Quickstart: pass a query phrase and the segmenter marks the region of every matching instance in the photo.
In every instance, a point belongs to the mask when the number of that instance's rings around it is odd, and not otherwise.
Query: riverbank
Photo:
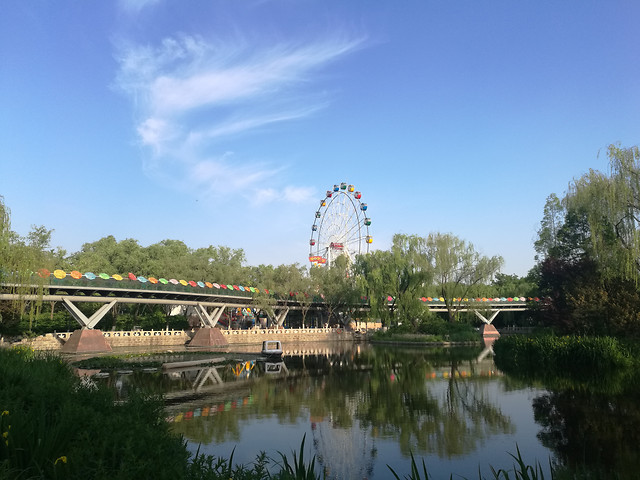
[[[239,330],[214,329],[222,337],[221,345],[201,346],[197,348],[215,348],[219,346],[248,345],[260,346],[263,341],[274,340],[282,341],[283,345],[311,342],[352,342],[362,338],[362,334],[337,328],[263,329]],[[207,329],[175,330],[152,330],[108,331],[102,332],[96,329],[91,332],[100,332],[106,347],[94,352],[134,349],[173,350],[183,348],[191,348],[191,342],[198,332]],[[80,329],[73,332],[59,332],[49,333],[32,338],[12,339],[8,341],[1,341],[3,346],[22,346],[41,351],[65,351],[65,346]]]

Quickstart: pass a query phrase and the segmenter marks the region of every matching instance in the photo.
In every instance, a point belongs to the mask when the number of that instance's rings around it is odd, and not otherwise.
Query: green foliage
[[[528,297],[534,297],[539,296],[538,287],[535,280],[532,276],[520,277],[516,275],[511,275],[499,273],[496,273],[492,286],[494,290],[492,296],[505,297],[521,296]]]
[[[543,217],[540,228],[538,231],[538,238],[534,243],[534,247],[537,253],[536,259],[543,260],[547,257],[558,244],[558,233],[564,222],[564,217],[565,211],[559,198],[553,192],[547,199],[545,204]]]
[[[514,335],[506,337],[502,337],[494,343],[495,360],[497,367],[506,372],[517,372],[528,373],[543,372],[548,375],[587,377],[596,377],[609,375],[614,371],[630,367],[633,363],[630,354],[617,339],[609,337],[591,337],[569,336],[558,337],[553,335],[539,336],[530,336]]]
[[[607,150],[610,167],[609,174],[592,170],[571,182],[567,195],[560,201],[554,194],[548,198],[535,247],[541,262],[536,269],[540,289],[539,296],[548,298],[538,315],[546,325],[551,325],[563,332],[578,334],[628,336],[640,337],[640,317],[636,314],[640,308],[640,293],[638,289],[640,274],[640,240],[638,220],[640,216],[640,149],[636,146],[625,148],[618,145],[610,145]]]
[[[25,313],[29,314],[31,319],[40,311],[44,286],[48,280],[32,273],[42,268],[51,268],[59,256],[64,255],[63,251],[54,252],[49,246],[52,231],[40,226],[33,226],[26,239],[21,237],[11,230],[10,210],[4,203],[4,199],[0,195],[0,282],[7,284],[8,291],[16,295],[16,299],[10,303],[0,302],[0,327],[7,328],[15,327],[15,322]]]
[[[544,472],[541,466],[537,461],[534,466],[528,465],[523,459],[519,448],[516,444],[516,454],[508,454],[516,461],[512,470],[498,469],[497,471],[492,465],[491,468],[492,475],[494,480],[509,480],[513,478],[515,480],[544,480]],[[419,468],[414,457],[413,453],[411,453],[411,471],[409,475],[404,477],[407,480],[429,480],[432,478],[428,473],[426,465],[423,458],[421,468]],[[400,480],[400,477],[391,466],[387,465],[396,480]],[[551,467],[551,479],[556,478],[554,469]],[[479,480],[487,480],[479,472],[478,476]],[[451,474],[449,479],[453,479],[453,474]],[[509,474],[513,473],[513,477]]]
[[[500,256],[486,257],[477,252],[472,244],[460,239],[453,235],[436,233],[429,235],[426,244],[429,261],[433,267],[434,283],[439,295],[444,298],[448,313],[449,320],[453,323],[458,317],[460,304],[453,299],[468,297],[473,288],[481,284],[489,282],[502,266],[504,262]]]
[[[328,314],[328,319],[330,324],[343,324],[351,318],[354,313],[360,306],[361,295],[357,287],[356,282],[351,272],[351,267],[346,257],[341,255],[336,260],[330,268],[315,268],[310,271],[312,283],[318,286],[318,290],[322,292],[324,304]]]
[[[622,278],[604,277],[595,261],[589,258],[573,261],[550,257],[541,264],[539,282],[541,295],[546,299],[539,307],[538,316],[544,325],[556,328],[560,333],[640,338],[640,318],[637,313],[640,309],[640,291],[634,281]]]
[[[268,470],[270,460],[263,451],[258,454],[255,461],[252,466],[238,465],[233,465],[233,458],[234,454],[233,451],[229,459],[225,459],[209,455],[200,454],[198,451],[187,467],[187,478],[191,480],[259,480],[272,478]]]
[[[385,332],[374,332],[372,339],[380,341],[423,343],[442,342],[477,342],[481,340],[479,334],[473,326],[469,324],[461,322],[449,322],[435,315],[434,315],[423,321],[416,327],[407,322],[390,328]]]
[[[589,229],[590,253],[604,275],[636,280],[640,271],[640,238],[637,234],[640,209],[640,149],[636,146],[624,149],[618,145],[610,145],[607,152],[610,163],[610,175],[592,170],[573,182],[565,199],[568,209],[583,213]]]
[[[501,257],[485,257],[476,252],[472,244],[466,242],[450,234],[434,233],[425,238],[414,235],[394,235],[391,251],[377,251],[357,259],[355,270],[360,279],[361,287],[369,299],[373,315],[381,319],[383,325],[390,326],[395,323],[410,322],[417,327],[425,309],[419,299],[427,290],[433,292],[435,297],[443,297],[447,310],[449,320],[453,322],[459,318],[461,304],[453,299],[471,296],[482,286],[491,281],[503,262]]]
[[[544,473],[542,467],[538,462],[533,466],[526,464],[522,457],[519,447],[516,444],[516,455],[510,453],[510,456],[515,460],[515,464],[513,470],[500,469],[496,471],[492,466],[491,469],[493,475],[496,480],[500,479],[509,480],[512,478],[515,480],[544,480]],[[554,471],[552,467],[551,472],[551,478],[554,479]],[[513,477],[509,476],[511,472],[513,472]]]
[[[0,462],[8,471],[19,470],[25,478],[184,478],[184,471],[188,455],[182,440],[169,432],[168,425],[162,421],[163,405],[159,400],[135,393],[123,404],[114,404],[111,392],[98,387],[89,380],[82,381],[73,374],[69,366],[59,357],[36,354],[28,350],[15,350],[0,349],[0,406],[7,413],[2,420],[11,423],[6,443],[0,446]]]
[[[423,320],[418,327],[418,332],[425,334],[430,334],[440,336],[442,337],[447,336],[451,328],[451,324],[439,316],[433,315],[428,318]]]
[[[184,278],[213,281],[223,281],[227,283],[246,283],[248,275],[243,265],[245,257],[242,249],[233,250],[224,246],[217,247],[211,246],[194,250],[188,247],[181,241],[168,239],[146,247],[141,246],[136,239],[117,240],[112,236],[107,236],[95,242],[84,244],[80,250],[69,257],[70,264],[79,271],[88,271],[125,274],[132,272],[137,275],[173,278]]]
[[[306,438],[306,433],[303,437],[300,448],[299,453],[292,451],[293,459],[293,463],[290,463],[286,455],[281,452],[278,452],[281,459],[281,471],[272,478],[280,480],[315,480],[320,477],[315,472],[315,456],[311,458],[311,462],[307,465],[304,460],[304,446]]]
[[[405,478],[413,480],[420,480],[422,479],[427,480],[430,478],[423,458],[422,462],[422,474],[417,465],[412,451],[411,453],[411,472],[409,476]],[[397,480],[401,480],[399,476],[391,466],[387,465],[387,466]]]

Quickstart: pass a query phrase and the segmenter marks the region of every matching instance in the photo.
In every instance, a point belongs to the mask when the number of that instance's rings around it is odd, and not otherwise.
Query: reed
[[[633,365],[633,360],[628,350],[616,339],[611,337],[555,336],[551,335],[537,336],[527,336],[515,335],[498,339],[493,346],[497,367],[506,372],[537,373],[543,372],[553,374],[582,376],[587,375],[593,376],[604,375],[614,370],[625,369]]]

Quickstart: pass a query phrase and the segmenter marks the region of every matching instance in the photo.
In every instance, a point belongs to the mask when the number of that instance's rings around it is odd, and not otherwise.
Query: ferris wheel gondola
[[[372,238],[369,232],[371,221],[367,214],[368,204],[361,202],[362,194],[352,185],[342,182],[326,192],[325,198],[321,202],[315,214],[310,241],[309,259],[313,265],[333,264],[338,257],[345,256],[351,264],[357,255],[368,253]]]

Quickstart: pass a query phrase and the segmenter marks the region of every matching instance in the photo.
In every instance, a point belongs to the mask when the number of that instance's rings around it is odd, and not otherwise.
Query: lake
[[[478,472],[491,479],[491,467],[512,469],[517,448],[528,465],[539,463],[546,478],[550,478],[550,463],[588,470],[594,478],[638,479],[640,435],[640,382],[634,372],[615,372],[603,378],[578,381],[560,378],[535,381],[505,375],[496,369],[490,349],[479,347],[437,348],[375,345],[343,342],[286,346],[282,361],[259,361],[255,346],[225,354],[228,362],[211,366],[193,366],[170,370],[113,372],[101,380],[114,388],[123,399],[134,386],[165,395],[166,418],[174,431],[184,436],[190,450],[229,459],[233,451],[234,463],[250,464],[262,450],[270,457],[280,461],[279,451],[293,461],[293,451],[299,452],[303,438],[305,459],[316,458],[316,472],[326,472],[327,478],[352,479],[390,478],[389,465],[402,477],[410,472],[412,453],[420,465],[424,459],[431,478],[478,478]]]
[[[490,351],[482,348],[439,348],[384,346],[344,343],[334,344],[301,344],[296,353],[283,356],[282,362],[261,362],[239,351],[238,362],[214,367],[195,367],[167,372],[123,374],[112,376],[111,382],[122,395],[134,384],[143,384],[150,390],[165,393],[167,418],[174,430],[187,438],[189,450],[229,458],[234,451],[234,463],[251,463],[260,451],[280,460],[278,452],[286,453],[291,461],[305,439],[305,458],[316,458],[316,471],[324,471],[328,478],[345,479],[390,478],[389,464],[401,477],[409,473],[412,453],[419,462],[423,459],[432,478],[448,478],[451,473],[469,478],[478,478],[478,470],[488,476],[491,464],[497,468],[512,468],[513,460],[509,454],[519,448],[528,464],[540,463],[547,476],[553,451],[543,445],[539,437],[541,427],[534,418],[533,403],[548,392],[510,379],[496,370]]]

